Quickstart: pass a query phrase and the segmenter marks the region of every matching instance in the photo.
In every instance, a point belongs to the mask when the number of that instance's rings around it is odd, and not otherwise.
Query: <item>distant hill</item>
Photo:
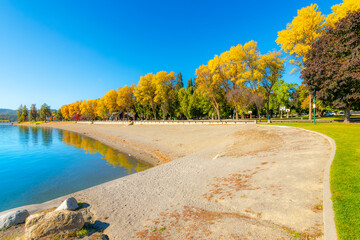
[[[0,115],[7,115],[11,114],[9,115],[13,114],[17,114],[17,111],[16,110],[6,109],[0,108]]]
[[[9,120],[13,122],[13,121],[17,121],[17,112],[16,110],[6,109],[1,109],[0,107],[0,120]]]

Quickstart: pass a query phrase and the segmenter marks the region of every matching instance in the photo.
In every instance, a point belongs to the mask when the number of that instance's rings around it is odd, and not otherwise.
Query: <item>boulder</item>
[[[71,197],[67,199],[62,202],[62,204],[54,211],[65,210],[75,210],[79,207],[77,203],[77,200],[73,197]]]
[[[14,210],[16,211],[12,211],[1,216],[0,217],[0,230],[9,227],[13,225],[24,223],[29,214],[27,210]]]
[[[27,240],[33,240],[48,236],[55,235],[59,235],[73,232],[80,229],[84,226],[84,219],[82,213],[66,210],[61,210],[59,211],[55,211],[48,213],[41,213],[32,215],[26,219],[25,228],[25,236]]]

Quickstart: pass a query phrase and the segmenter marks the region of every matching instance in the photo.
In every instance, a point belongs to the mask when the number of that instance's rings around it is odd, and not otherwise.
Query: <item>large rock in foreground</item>
[[[76,212],[65,210],[59,210],[61,211],[56,211],[44,214],[43,213],[32,215],[26,220],[25,228],[25,235],[27,240],[33,240],[52,235],[56,234],[57,235],[68,233],[81,229],[84,225],[84,218],[80,212]]]
[[[16,210],[0,216],[0,230],[9,227],[13,225],[24,223],[29,214],[27,210]]]
[[[74,197],[71,197],[63,201],[61,205],[56,209],[56,211],[63,210],[75,210],[79,207],[77,201]]]

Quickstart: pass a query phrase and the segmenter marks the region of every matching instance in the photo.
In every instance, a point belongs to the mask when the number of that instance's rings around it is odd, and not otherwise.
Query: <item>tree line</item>
[[[40,109],[36,109],[36,104],[32,104],[29,110],[26,105],[20,105],[20,106],[17,110],[17,120],[19,123],[29,121],[38,121],[38,120],[47,122],[46,121],[51,117],[52,117],[53,113],[50,108],[45,102],[41,107]],[[58,119],[58,120],[62,120],[62,118],[57,115]]]
[[[182,74],[178,73],[162,71],[155,74],[151,73],[141,76],[137,85],[125,86],[108,92],[100,99],[85,100],[62,106],[60,110],[63,118],[67,120],[78,120],[113,119],[117,120],[122,118],[143,119],[170,119],[234,118],[236,119],[249,117],[249,110],[254,115],[261,116],[279,114],[281,105],[292,109],[294,113],[300,114],[306,111],[306,104],[309,94],[305,87],[284,82],[282,76],[284,69],[284,59],[280,52],[273,51],[263,55],[261,54],[255,41],[251,41],[245,44],[234,47],[210,60],[205,64],[196,69],[196,78],[188,80],[184,87]]]
[[[111,119],[118,120],[122,118],[143,119],[164,119],[240,118],[251,117],[252,115],[269,117],[280,113],[280,105],[291,110],[291,114],[301,114],[308,112],[311,119],[312,104],[315,103],[316,112],[320,115],[325,111],[336,109],[345,109],[345,120],[350,120],[350,109],[355,109],[359,107],[359,55],[359,38],[360,29],[355,15],[360,8],[360,0],[346,0],[342,3],[332,7],[333,12],[327,16],[323,15],[316,4],[298,10],[298,15],[287,25],[285,30],[279,31],[277,41],[285,55],[278,51],[272,51],[265,54],[260,53],[257,42],[253,41],[235,46],[198,67],[195,72],[196,78],[188,80],[185,88],[181,73],[162,71],[141,76],[137,85],[125,86],[109,91],[100,99],[83,100],[62,106],[59,115],[66,120],[80,120]],[[301,71],[301,76],[304,81],[302,85],[287,83],[282,79],[286,59],[295,66],[294,71]],[[311,98],[315,94],[316,102]]]

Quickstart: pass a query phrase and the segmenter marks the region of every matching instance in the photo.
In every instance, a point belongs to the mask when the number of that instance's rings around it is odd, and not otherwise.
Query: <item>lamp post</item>
[[[313,103],[313,110],[314,114],[313,112],[314,118],[313,123],[315,124],[316,123],[315,120],[316,116],[315,115],[316,111],[315,107],[316,109],[315,100],[315,91],[314,89]]]

